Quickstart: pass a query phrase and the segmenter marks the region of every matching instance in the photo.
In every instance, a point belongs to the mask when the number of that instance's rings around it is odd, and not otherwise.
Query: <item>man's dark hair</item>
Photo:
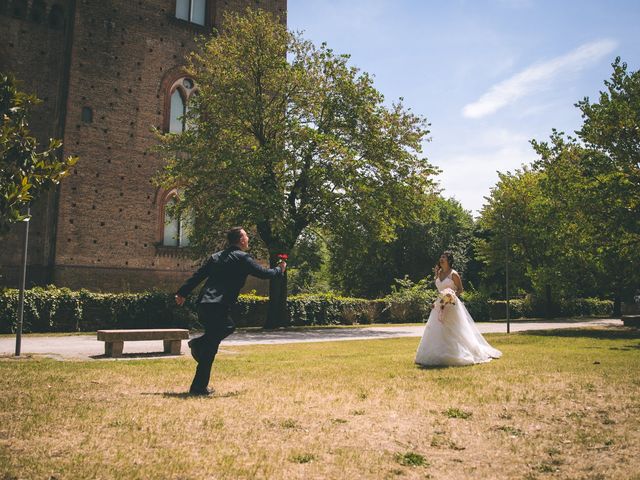
[[[241,238],[241,232],[243,228],[244,227],[236,226],[227,231],[226,238],[227,236],[227,241],[229,245],[237,245],[239,242]]]

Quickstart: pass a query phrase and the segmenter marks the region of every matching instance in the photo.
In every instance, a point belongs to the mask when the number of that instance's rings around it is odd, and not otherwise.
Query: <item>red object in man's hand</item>
[[[278,254],[277,257],[279,262],[279,266],[281,267],[283,274],[286,270],[286,261],[288,258],[288,254]]]

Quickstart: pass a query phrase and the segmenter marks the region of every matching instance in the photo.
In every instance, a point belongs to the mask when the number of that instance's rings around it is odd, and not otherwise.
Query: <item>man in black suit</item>
[[[283,260],[276,268],[266,268],[257,263],[253,257],[247,253],[249,237],[242,227],[235,227],[227,232],[228,247],[210,256],[204,264],[192,275],[176,293],[175,297],[177,305],[183,305],[187,296],[206,278],[206,282],[198,297],[198,317],[205,330],[203,335],[188,341],[192,356],[198,363],[193,381],[189,391],[192,395],[207,395],[211,393],[208,387],[213,362],[221,341],[235,331],[235,325],[229,315],[231,306],[235,303],[248,275],[264,279],[282,277],[287,265]]]

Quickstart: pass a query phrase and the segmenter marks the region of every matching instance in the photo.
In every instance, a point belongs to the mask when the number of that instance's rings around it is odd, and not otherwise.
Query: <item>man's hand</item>
[[[286,262],[282,261],[280,261],[278,265],[281,269],[283,273],[286,271]]]
[[[181,306],[183,305],[185,301],[185,297],[180,296],[182,295],[176,294],[175,297],[176,304],[179,306]]]

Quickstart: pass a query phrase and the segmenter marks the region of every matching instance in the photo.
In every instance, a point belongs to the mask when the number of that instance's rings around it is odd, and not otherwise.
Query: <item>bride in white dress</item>
[[[498,358],[503,355],[500,351],[490,346],[478,330],[471,316],[459,298],[455,298],[455,305],[447,304],[443,310],[437,301],[433,306],[416,354],[415,363],[425,366],[461,366],[487,362],[494,358]],[[463,289],[459,274],[452,269],[453,261],[453,254],[447,251],[443,253],[435,270],[436,275],[435,283],[438,290],[441,294],[447,289],[451,289],[458,295],[462,293]]]

